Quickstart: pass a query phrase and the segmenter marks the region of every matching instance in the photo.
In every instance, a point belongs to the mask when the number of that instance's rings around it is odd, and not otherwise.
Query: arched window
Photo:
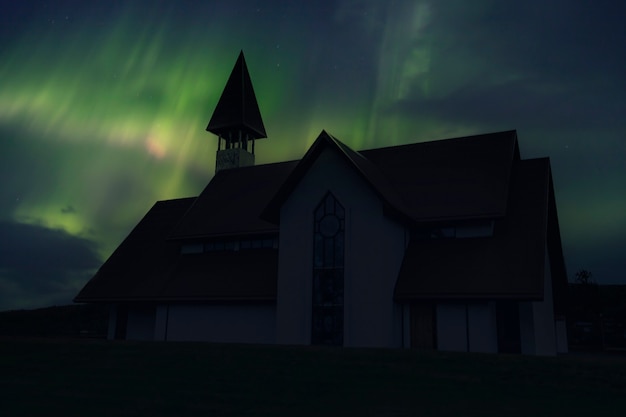
[[[311,344],[335,345],[341,346],[343,342],[344,288],[344,248],[345,210],[329,191],[314,211],[314,235],[313,286]]]

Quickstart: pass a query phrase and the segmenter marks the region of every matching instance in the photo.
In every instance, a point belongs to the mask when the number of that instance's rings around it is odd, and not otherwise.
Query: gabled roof
[[[554,302],[554,310],[556,315],[565,315],[567,308],[568,280],[563,253],[559,223],[552,175],[550,174],[549,190],[547,235],[548,249],[548,253],[550,261],[550,270],[552,278],[552,286]]]
[[[260,216],[277,224],[280,207],[323,149],[330,147],[340,152],[374,190],[384,203],[386,212],[412,222],[422,222],[474,218],[503,217],[506,210],[510,174],[514,160],[520,160],[516,131],[508,131],[451,139],[374,149],[356,152],[332,136],[323,131],[295,168]]]
[[[544,294],[543,282],[546,258],[547,228],[550,192],[550,167],[548,158],[518,161],[511,177],[511,194],[506,217],[496,221],[493,238],[431,239],[411,242],[406,251],[395,289],[395,299],[402,300],[472,298],[484,299],[503,298],[521,298],[540,300]],[[553,276],[555,281],[560,280],[561,276]]]
[[[240,131],[245,135],[249,135],[250,139],[259,139],[267,137],[265,129],[252,84],[243,53],[241,51],[207,127],[206,130],[219,136],[227,138],[229,133],[234,134]]]
[[[364,179],[384,203],[385,213],[417,227],[422,224],[481,218],[498,219],[494,239],[466,239],[414,242],[408,246],[394,295],[398,299],[516,296],[534,299],[541,298],[547,222],[550,233],[558,238],[558,220],[548,221],[548,213],[554,205],[547,160],[520,161],[515,130],[462,138],[375,149],[357,152],[323,131],[301,160],[219,171],[197,198],[157,202],[74,300],[78,302],[149,300],[273,300],[276,295],[278,252],[276,248],[187,255],[180,255],[180,241],[192,241],[250,235],[278,234],[278,226],[268,220],[277,221],[281,206],[323,150],[329,149],[337,153]],[[559,241],[551,246],[557,256],[561,252]],[[564,276],[564,269],[557,266],[557,273]]]
[[[86,302],[117,299],[121,298],[146,297],[154,296],[158,292],[159,284],[164,281],[179,255],[179,248],[166,242],[166,236],[170,233],[174,226],[191,205],[196,198],[176,199],[178,200],[159,201],[154,205],[101,267],[96,274],[85,286],[75,298],[74,302]]]
[[[157,202],[75,298],[74,302],[118,302],[167,300],[172,301],[222,301],[243,300],[270,301],[275,299],[278,262],[278,249],[267,248],[180,255],[180,244],[166,241],[173,227],[196,198],[181,199]]]
[[[214,301],[276,301],[278,266],[278,250],[269,248],[258,249],[232,250],[199,254],[190,254],[179,256],[170,278],[162,288],[159,299],[187,301],[195,300]]]
[[[280,207],[292,192],[323,150],[329,148],[338,152],[357,172],[371,187],[384,203],[386,209],[398,215],[402,218],[411,218],[403,201],[394,188],[383,175],[378,168],[362,155],[356,152],[323,130],[313,144],[295,167],[261,214],[261,217],[275,223],[279,222]]]
[[[413,219],[419,222],[475,218],[502,217],[506,211],[510,175],[514,160],[520,160],[516,130],[485,134],[360,151],[359,153],[372,162],[395,188],[405,204]]]
[[[217,173],[170,234],[171,239],[180,239],[252,234],[277,233],[280,207],[324,149],[331,149],[339,153],[371,187],[384,203],[385,212],[404,222],[422,222],[471,218],[503,217],[506,210],[510,174],[513,161],[520,158],[515,131],[502,132],[452,139],[375,149],[357,152],[323,130],[301,160],[224,170]]]
[[[279,227],[260,218],[260,214],[264,208],[297,163],[297,161],[286,162],[239,168],[219,171],[213,178],[198,197],[189,210],[170,234],[170,239],[199,238],[210,236],[218,236],[277,233]]]

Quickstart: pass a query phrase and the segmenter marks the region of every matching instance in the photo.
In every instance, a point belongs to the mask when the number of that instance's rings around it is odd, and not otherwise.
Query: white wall
[[[275,307],[273,303],[260,303],[256,304],[222,304],[162,305],[157,308],[158,321],[155,327],[153,336],[155,340],[184,341],[201,341],[227,343],[251,343],[268,344],[275,343]]]
[[[313,212],[329,190],[346,210],[345,238],[346,242],[344,281],[344,346],[371,346],[400,347],[402,338],[401,317],[401,307],[393,302],[394,287],[404,254],[405,242],[404,228],[383,215],[383,204],[370,187],[349,164],[335,150],[326,149],[320,155],[284,204],[281,210],[277,321],[277,342],[284,344],[310,344],[311,328],[313,233]]]
[[[498,353],[497,332],[497,327],[495,309],[495,302],[489,302],[487,303],[472,303],[468,305],[469,339],[470,352]]]
[[[456,303],[441,303],[437,305],[437,349],[444,351],[456,351],[471,352],[498,353],[497,340],[497,328],[494,302],[473,302],[468,304]]]
[[[567,334],[566,319],[557,319],[555,326],[555,330],[557,342],[557,353],[568,353],[568,345]]]
[[[407,304],[402,304],[401,308],[402,340],[402,347],[407,348],[411,348],[411,321],[410,323],[411,318],[410,309],[411,307],[409,303],[405,303]],[[437,331],[434,328],[433,331]]]
[[[536,355],[535,326],[535,311],[534,306],[535,302],[525,301],[518,303],[519,307],[520,332],[521,354]]]
[[[465,304],[438,304],[436,309],[437,333],[437,349],[444,351],[467,351],[467,343],[466,310]]]
[[[128,317],[126,333],[126,340],[153,340],[155,324],[155,306],[150,306],[135,305],[128,308]]]
[[[155,320],[154,337],[154,341],[167,341],[167,336],[169,321],[169,317],[170,305],[158,305],[156,308]]]
[[[545,258],[543,292],[543,301],[520,302],[520,318],[521,350],[522,354],[539,355],[555,355],[557,352],[557,330],[560,340],[559,352],[563,349],[567,352],[567,346],[565,329],[563,324],[559,325],[555,319],[553,303],[552,280],[548,253],[546,249]]]
[[[543,301],[537,302],[533,302],[533,306],[535,321],[535,332],[536,354],[541,355],[556,355],[556,342],[554,308],[553,303],[552,280],[547,247],[545,253],[544,282],[544,297]]]

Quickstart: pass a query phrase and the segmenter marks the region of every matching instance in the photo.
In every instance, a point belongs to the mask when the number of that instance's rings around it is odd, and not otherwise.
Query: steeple
[[[208,125],[206,130],[218,136],[218,146],[216,162],[216,173],[222,169],[226,169],[254,165],[254,140],[266,138],[266,133],[244,56],[241,51],[224,89]]]

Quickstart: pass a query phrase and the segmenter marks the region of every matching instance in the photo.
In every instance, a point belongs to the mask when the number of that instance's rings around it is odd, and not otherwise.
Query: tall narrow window
[[[314,240],[312,322],[311,344],[316,344],[341,346],[343,342],[344,292],[344,244],[345,212],[343,208],[331,193],[327,193],[315,210],[314,217]]]

